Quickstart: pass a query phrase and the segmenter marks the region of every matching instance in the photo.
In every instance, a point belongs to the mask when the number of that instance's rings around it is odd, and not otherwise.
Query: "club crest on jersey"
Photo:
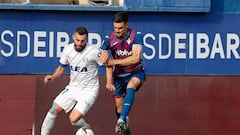
[[[129,37],[127,41],[128,45],[130,45],[131,41],[131,39]]]

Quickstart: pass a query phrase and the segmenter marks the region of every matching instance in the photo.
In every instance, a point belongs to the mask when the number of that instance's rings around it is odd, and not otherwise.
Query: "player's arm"
[[[113,78],[113,71],[112,66],[108,66],[107,63],[107,62],[109,59],[108,51],[106,50],[102,50],[102,54],[103,54],[105,58],[105,62],[104,63],[106,67],[106,81],[107,79],[106,84],[106,88],[110,91],[114,91],[115,89]]]
[[[109,58],[108,53],[108,51],[106,50],[100,50],[100,60],[103,64],[107,65],[106,64]]]
[[[106,88],[110,91],[115,91],[115,88],[113,78],[113,70],[111,66],[106,66],[106,78],[107,80],[106,84]]]
[[[106,88],[110,91],[114,91],[115,89],[114,83],[113,80],[113,71],[112,66],[108,66],[107,64],[109,60],[109,55],[108,50],[110,46],[110,41],[109,36],[108,37],[107,35],[103,41],[102,46],[100,47],[102,51],[102,62],[105,64],[106,68]]]
[[[120,59],[112,60],[114,59],[108,60],[108,66],[116,66],[114,65],[123,66],[127,66],[135,64],[139,62],[140,62],[142,53],[142,46],[140,45],[133,45],[132,51],[132,55],[124,59]]]
[[[55,72],[51,75],[46,75],[44,79],[44,83],[46,84],[47,83],[51,80],[53,80],[61,76],[64,72],[66,68],[66,66],[58,66],[55,70]]]

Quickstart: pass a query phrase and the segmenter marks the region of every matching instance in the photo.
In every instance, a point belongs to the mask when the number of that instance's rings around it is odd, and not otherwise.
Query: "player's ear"
[[[129,24],[127,21],[125,24],[125,25],[128,29]]]
[[[72,39],[75,40],[75,32],[72,36]]]

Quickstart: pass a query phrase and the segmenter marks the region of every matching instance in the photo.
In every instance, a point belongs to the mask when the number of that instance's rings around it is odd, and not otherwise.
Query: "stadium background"
[[[136,95],[136,100],[130,115],[130,124],[133,135],[235,135],[239,134],[240,118],[239,84],[240,78],[239,61],[239,12],[240,0],[184,0],[180,1],[170,0],[158,0],[142,1],[138,0],[133,2],[127,0],[123,6],[107,6],[97,5],[93,6],[65,5],[19,4],[0,4],[0,87],[0,135],[39,135],[42,121],[54,98],[58,93],[68,83],[68,72],[61,78],[47,85],[43,85],[43,78],[45,74],[52,73],[57,65],[58,55],[63,44],[71,41],[71,33],[77,25],[85,25],[91,34],[90,42],[99,46],[103,37],[112,30],[112,16],[117,11],[129,11],[130,27],[136,28],[144,34],[144,60],[147,73],[147,79],[142,88]],[[100,95],[96,103],[86,116],[86,120],[90,123],[97,135],[112,135],[116,120],[114,113],[112,94],[106,91],[105,84],[104,68],[100,68],[100,76],[101,90]],[[63,114],[57,120],[52,135],[59,135],[74,134],[76,130],[69,122],[67,114]],[[197,50],[200,46],[201,51]]]

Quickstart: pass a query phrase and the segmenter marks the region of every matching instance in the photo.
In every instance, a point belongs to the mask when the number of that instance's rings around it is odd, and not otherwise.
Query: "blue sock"
[[[121,118],[122,120],[126,121],[126,117],[127,117],[133,104],[135,96],[135,89],[131,88],[127,88],[126,91],[126,95],[123,102],[122,108],[122,112],[120,116],[120,120]]]

